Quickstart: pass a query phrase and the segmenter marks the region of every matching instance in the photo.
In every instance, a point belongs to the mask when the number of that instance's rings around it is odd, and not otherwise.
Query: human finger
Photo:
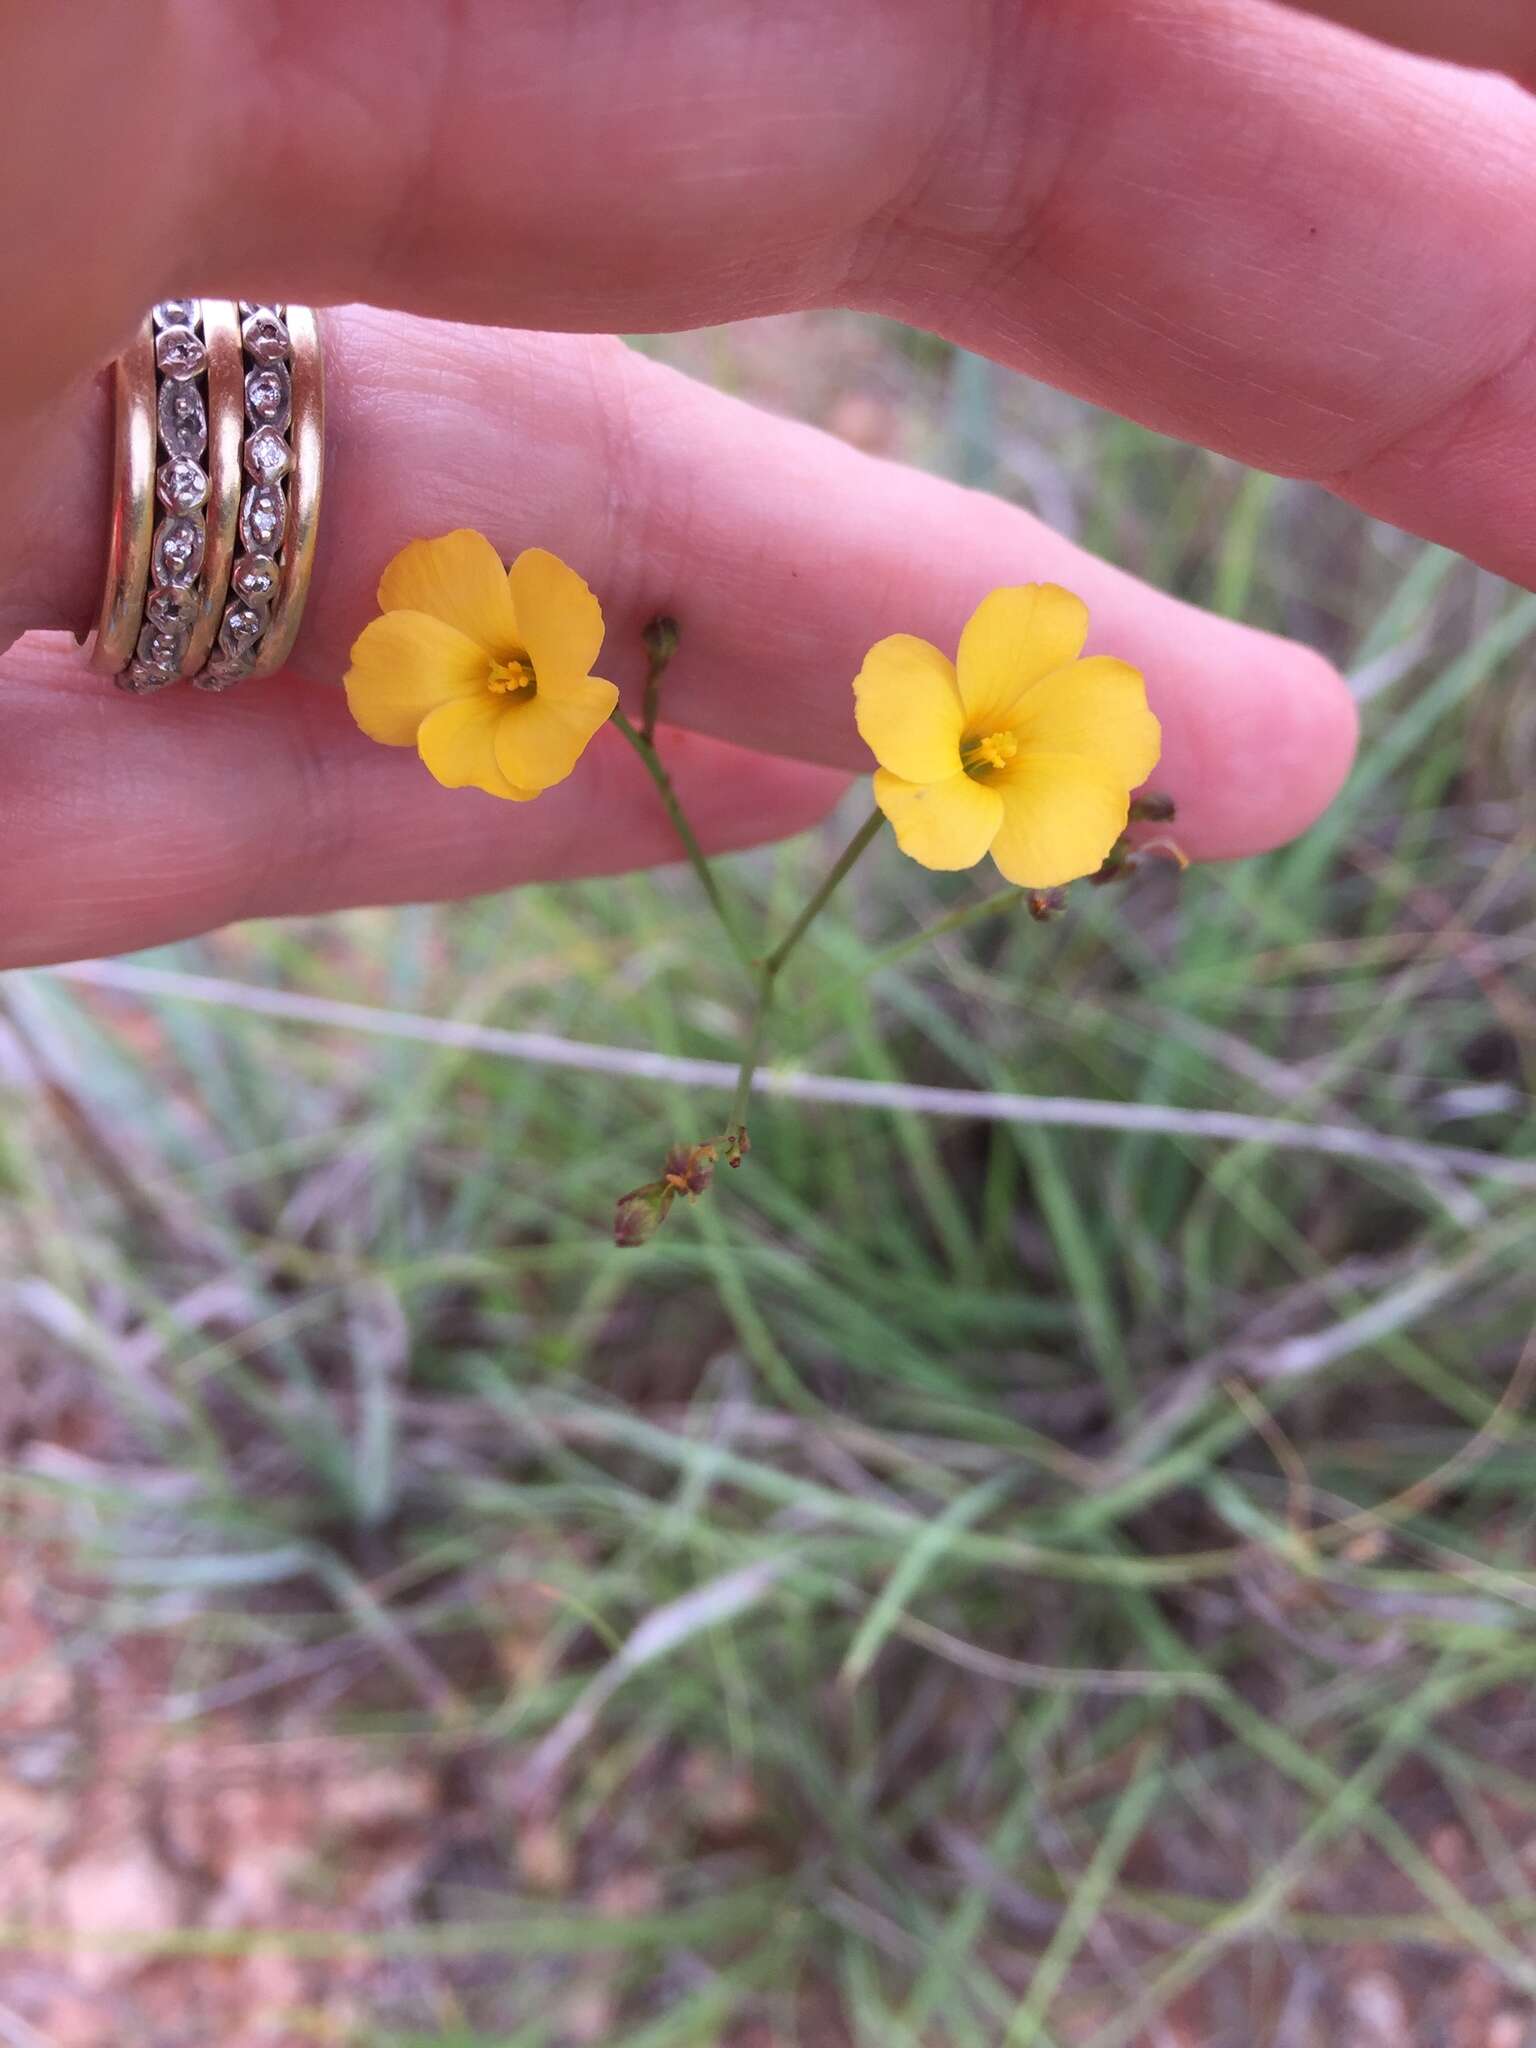
[[[1091,6],[840,0],[806,11],[753,0],[554,0],[533,10],[401,0],[273,6],[258,37],[247,7],[209,0],[191,36],[139,39],[159,68],[110,85],[93,53],[92,148],[62,155],[50,142],[74,111],[81,1],[18,13],[23,55],[0,86],[0,219],[6,223],[0,414],[35,403],[62,365],[98,362],[141,302],[162,289],[381,302],[485,322],[567,329],[676,327],[798,305],[849,303],[899,315],[1159,428],[1276,471],[1319,479],[1369,509],[1521,580],[1536,580],[1536,399],[1524,278],[1536,273],[1536,103],[1506,81],[1435,66],[1267,0],[1098,0]],[[167,11],[131,0],[108,12],[114,52],[127,21],[163,23]],[[108,243],[73,284],[73,252]]]
[[[1528,82],[1536,77],[1536,26],[1527,0],[1457,0],[1453,7],[1440,0],[1288,0],[1290,4],[1409,50],[1441,59],[1503,71]]]
[[[602,665],[622,687],[636,680],[640,628],[659,611],[680,619],[683,641],[665,683],[668,720],[752,748],[854,773],[870,764],[853,722],[852,679],[874,640],[904,630],[953,649],[966,616],[990,588],[1032,581],[1061,582],[1084,596],[1094,620],[1090,651],[1117,654],[1145,671],[1166,744],[1157,779],[1180,804],[1180,834],[1195,855],[1222,856],[1260,851],[1299,832],[1333,796],[1350,760],[1355,728],[1351,700],[1333,669],[1309,650],[1181,604],[1070,544],[1020,508],[855,451],[827,435],[723,397],[612,342],[457,328],[353,309],[325,321],[331,376],[329,480],[314,585],[294,668],[333,688],[368,617],[382,568],[408,539],[467,526],[485,531],[505,559],[530,546],[548,547],[578,569],[601,598],[609,628]],[[37,536],[27,592],[8,599],[32,626],[76,625],[90,616],[99,542],[87,540],[102,478],[83,475]],[[83,440],[72,421],[59,462],[78,461]],[[165,698],[128,707],[153,729]],[[174,802],[175,758],[169,755],[161,802]],[[225,699],[193,707],[215,721]],[[92,442],[105,462],[105,426]]]
[[[5,660],[0,700],[6,742],[0,754],[0,968],[123,951],[171,941],[243,918],[463,896],[528,882],[616,873],[678,859],[679,843],[644,769],[615,731],[601,733],[573,778],[526,806],[440,788],[411,754],[373,746],[353,728],[339,690],[319,690],[290,675],[213,702],[189,692],[161,696],[152,709],[102,686],[65,644],[25,642]],[[847,777],[685,733],[666,733],[667,758],[682,800],[706,849],[720,853],[791,834],[815,822],[838,799]]]

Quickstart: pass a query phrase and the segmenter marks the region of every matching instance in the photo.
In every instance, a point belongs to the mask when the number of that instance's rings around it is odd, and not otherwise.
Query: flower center
[[[514,656],[503,662],[492,660],[487,687],[491,694],[504,695],[514,699],[526,699],[535,694],[537,686],[535,673],[531,662],[525,657]]]
[[[962,750],[962,767],[967,774],[978,776],[988,770],[1004,767],[1014,758],[1018,750],[1018,741],[1012,731],[1002,730],[969,742]]]

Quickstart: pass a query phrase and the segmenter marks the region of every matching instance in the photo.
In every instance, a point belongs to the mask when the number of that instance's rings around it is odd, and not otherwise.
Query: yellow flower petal
[[[1003,818],[1003,800],[997,791],[960,772],[947,780],[916,784],[882,769],[872,779],[876,804],[892,824],[900,851],[930,869],[954,870],[974,866],[988,850]]]
[[[959,768],[962,713],[954,666],[937,648],[915,636],[898,634],[879,641],[869,652],[854,683],[857,730],[883,767],[899,778],[916,783],[936,783],[953,777]]]
[[[503,775],[522,788],[539,791],[565,779],[598,729],[609,719],[620,695],[614,685],[597,678],[577,678],[553,690],[545,685],[542,669],[536,695],[507,709],[496,733],[496,757]]]
[[[421,721],[439,705],[484,693],[489,679],[487,656],[478,644],[444,622],[420,612],[398,610],[371,621],[351,649],[351,663],[344,680],[349,707],[356,722],[369,737],[390,745],[414,745]]]
[[[383,613],[405,610],[426,613],[455,627],[488,652],[503,659],[519,645],[506,570],[490,541],[478,532],[461,529],[436,539],[412,541],[386,568],[378,589],[378,602]]]
[[[556,556],[544,549],[530,549],[517,556],[507,577],[521,643],[531,657],[542,695],[563,688],[567,682],[588,677],[605,637],[602,613],[597,599],[579,575]]]
[[[958,683],[968,735],[980,737],[1005,727],[1004,711],[1027,687],[1078,658],[1088,632],[1088,611],[1081,599],[1057,585],[1035,584],[995,590],[982,601],[962,632],[957,658]]]
[[[436,779],[448,788],[475,787],[497,797],[527,802],[540,792],[513,785],[497,765],[496,738],[499,723],[507,715],[503,701],[486,693],[475,698],[442,705],[424,720],[417,740],[421,758]]]
[[[1092,761],[1105,776],[1131,790],[1144,781],[1154,770],[1161,752],[1161,728],[1147,705],[1144,680],[1136,668],[1109,657],[1094,657],[1071,664],[1029,687],[1006,713],[1003,725],[1015,735],[1022,752],[1078,755]]]
[[[1128,788],[1091,762],[1073,754],[1023,753],[988,779],[1003,808],[1002,824],[989,850],[1005,878],[1019,886],[1039,889],[1057,887],[1097,871],[1126,826],[1129,809]]]

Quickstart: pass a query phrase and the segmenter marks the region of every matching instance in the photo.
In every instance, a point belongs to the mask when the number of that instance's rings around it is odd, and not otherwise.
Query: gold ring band
[[[158,304],[115,366],[113,494],[107,566],[92,663],[134,694],[148,694],[188,677],[203,689],[224,690],[243,678],[272,674],[288,660],[298,633],[311,580],[323,484],[324,446],[323,362],[318,325],[308,308],[172,299]]]
[[[154,523],[156,429],[155,408],[156,377],[152,328],[147,318],[114,367],[114,436],[112,506],[104,587],[91,666],[108,674],[121,672],[133,657],[142,624]]]
[[[206,664],[219,628],[234,558],[241,487],[241,438],[243,370],[239,326],[234,306],[228,302],[204,301],[204,333],[208,356],[209,424],[208,467],[210,492],[206,515],[207,537],[202,572],[201,601],[179,672],[183,677],[197,674]]]
[[[311,581],[324,477],[324,382],[321,344],[316,316],[308,309],[292,305],[286,312],[292,346],[291,377],[292,416],[289,431],[293,462],[288,488],[288,524],[281,562],[281,577],[267,628],[250,671],[254,678],[274,673],[288,661],[300,628]]]

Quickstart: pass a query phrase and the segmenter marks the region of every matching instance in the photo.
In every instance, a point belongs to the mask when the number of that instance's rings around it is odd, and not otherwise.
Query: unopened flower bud
[[[1137,856],[1123,839],[1118,841],[1099,869],[1088,878],[1092,886],[1102,887],[1126,878],[1134,872],[1138,864]]]
[[[677,620],[667,615],[659,615],[651,620],[643,630],[643,641],[652,664],[659,669],[669,662],[676,650],[680,637],[680,629]]]
[[[636,1248],[648,1242],[656,1233],[666,1219],[675,1198],[675,1190],[663,1180],[640,1186],[620,1198],[616,1206],[613,1231],[615,1244],[620,1248]]]
[[[1132,800],[1129,813],[1130,821],[1134,823],[1145,822],[1167,823],[1173,821],[1176,816],[1176,806],[1172,798],[1163,793],[1148,791]]]

